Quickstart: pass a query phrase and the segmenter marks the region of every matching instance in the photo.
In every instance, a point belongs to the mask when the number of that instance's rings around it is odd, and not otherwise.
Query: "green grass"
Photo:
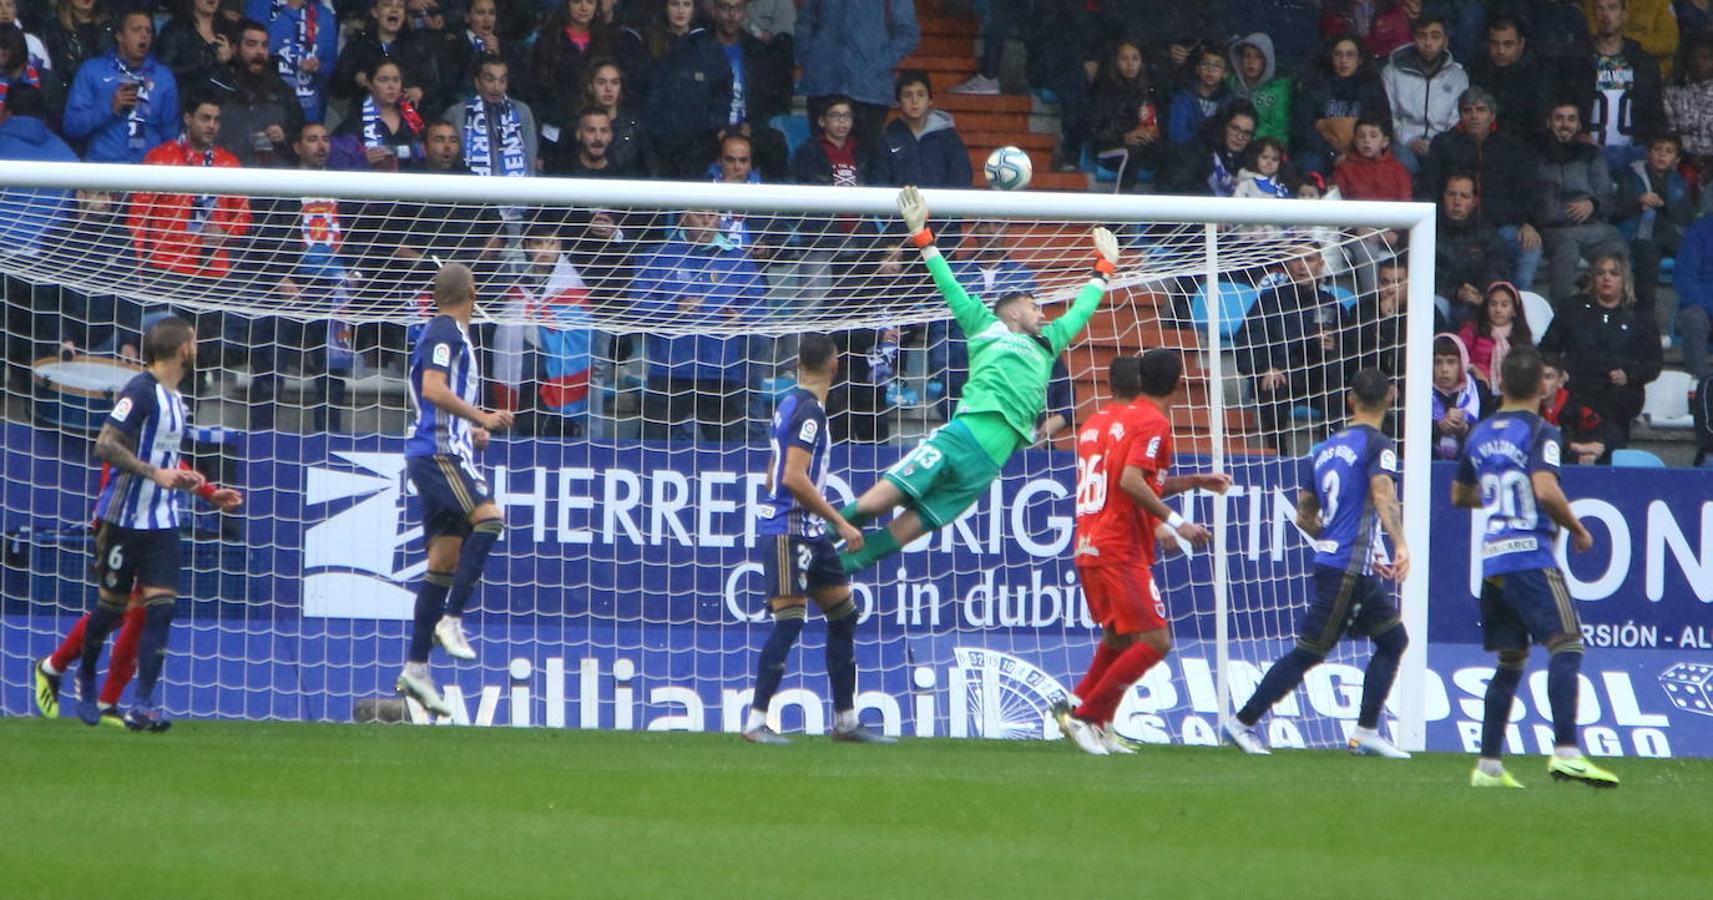
[[[1538,757],[1511,760],[1527,791],[1477,791],[1467,787],[1469,757],[1430,754],[1405,763],[1304,751],[1251,760],[1231,749],[1147,748],[1135,758],[1088,758],[1062,744],[927,740],[886,748],[838,745],[808,737],[787,748],[751,747],[734,736],[493,729],[180,722],[168,736],[135,735],[63,721],[0,720],[0,803],[8,828],[0,847],[0,895],[7,897],[275,897],[924,896],[1386,896],[1526,897],[1705,896],[1709,884],[1713,760],[1615,760],[1624,787],[1605,792],[1547,780]]]

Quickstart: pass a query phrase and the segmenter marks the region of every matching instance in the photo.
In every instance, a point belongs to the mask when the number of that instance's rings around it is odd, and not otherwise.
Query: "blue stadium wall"
[[[471,621],[481,659],[437,668],[463,724],[736,731],[765,624],[751,504],[765,460],[761,449],[625,446],[535,440],[497,443],[484,462],[510,522]],[[228,434],[220,451],[249,497],[240,540],[208,513],[199,513],[168,672],[168,707],[189,716],[350,721],[356,701],[389,694],[404,647],[411,592],[422,556],[416,504],[404,482],[399,440]],[[1075,683],[1094,641],[1068,559],[1072,502],[1067,487],[1044,473],[1073,471],[1069,458],[1021,453],[972,516],[884,565],[859,587],[859,705],[890,731],[911,735],[1040,737],[1044,708]],[[1572,469],[1565,487],[1596,536],[1596,550],[1569,560],[1568,574],[1588,644],[1580,717],[1590,751],[1604,755],[1713,756],[1713,472]],[[0,714],[29,714],[29,667],[90,602],[85,528],[94,482],[87,441],[10,423],[0,430],[5,543],[0,590]],[[1452,466],[1435,464],[1427,709],[1429,749],[1473,751],[1492,657],[1481,651],[1469,548],[1475,518],[1446,504]],[[1208,553],[1164,564],[1162,583],[1198,585],[1168,596],[1178,648],[1120,708],[1120,730],[1139,740],[1211,744],[1215,719],[1211,644]],[[1258,525],[1234,528],[1230,577],[1300,603],[1307,589],[1302,539],[1289,524],[1289,491],[1249,487],[1292,483],[1287,462],[1239,465],[1230,502]],[[1275,743],[1320,742],[1353,726],[1362,673],[1354,664],[1323,665],[1272,721]],[[811,622],[780,697],[787,726],[819,730],[828,717],[819,625]],[[1534,753],[1551,741],[1540,664],[1520,691],[1511,749]],[[898,456],[893,448],[848,447],[836,450],[832,468],[862,485]],[[1282,637],[1244,652],[1261,663],[1289,645]],[[1277,615],[1259,614],[1235,629],[1282,628]],[[1196,518],[1211,522],[1211,498],[1197,498]],[[1240,694],[1259,668],[1234,676]]]

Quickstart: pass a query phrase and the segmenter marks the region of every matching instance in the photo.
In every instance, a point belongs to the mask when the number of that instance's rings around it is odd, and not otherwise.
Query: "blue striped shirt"
[[[446,374],[448,387],[459,397],[472,406],[480,406],[480,374],[473,345],[464,327],[449,315],[438,315],[429,323],[413,348],[410,371],[411,397],[417,412],[416,421],[406,443],[405,456],[453,455],[474,466],[471,422],[447,412],[426,401],[422,395],[424,373],[430,369]]]
[[[825,522],[804,507],[783,483],[788,450],[794,447],[809,451],[810,459],[807,475],[818,491],[825,495],[827,461],[830,445],[825,410],[812,392],[797,387],[779,403],[769,429],[770,459],[758,530],[759,535],[819,538],[826,534]]]
[[[181,443],[188,424],[186,408],[180,393],[161,384],[152,373],[144,372],[131,379],[122,390],[106,423],[132,440],[137,458],[159,469],[171,470],[179,468]],[[103,489],[97,502],[95,514],[98,520],[134,530],[176,530],[179,525],[178,491],[162,488],[149,478],[115,469],[115,473]]]

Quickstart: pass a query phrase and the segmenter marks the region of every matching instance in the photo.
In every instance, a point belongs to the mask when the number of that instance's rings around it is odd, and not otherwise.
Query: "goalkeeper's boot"
[[[1136,746],[1131,742],[1119,736],[1110,724],[1097,727],[1097,732],[1102,744],[1111,755],[1135,755],[1137,751]]]
[[[123,715],[123,726],[134,732],[163,733],[171,728],[172,723],[158,707],[135,706]]]
[[[450,707],[444,700],[426,671],[415,673],[408,664],[397,680],[395,687],[397,691],[415,699],[434,716],[449,717],[452,712]]]
[[[1050,713],[1058,727],[1062,737],[1071,739],[1072,728],[1071,721],[1072,706],[1068,700],[1060,700],[1053,703],[1050,708]]]
[[[1351,754],[1359,756],[1374,756],[1395,759],[1410,759],[1411,754],[1398,748],[1378,734],[1354,734],[1348,741],[1348,749]]]
[[[896,739],[859,724],[849,729],[834,729],[831,733],[831,739],[836,742],[863,743],[869,744],[888,745],[896,744]]]
[[[40,715],[46,718],[56,718],[59,714],[59,695],[62,676],[49,674],[45,667],[49,659],[45,656],[36,664],[34,681],[35,689],[34,697],[36,709]]]
[[[781,746],[791,744],[792,741],[776,732],[771,727],[763,725],[759,728],[743,732],[742,737],[748,742],[763,745]]]
[[[1569,758],[1549,757],[1546,771],[1557,781],[1579,781],[1593,787],[1606,788],[1615,788],[1621,783],[1616,775],[1595,765],[1585,757],[1579,756]]]
[[[445,649],[449,656],[455,659],[464,660],[476,660],[477,654],[471,646],[462,628],[461,617],[443,616],[436,625],[434,631],[434,641]]]
[[[1221,725],[1225,738],[1247,754],[1252,755],[1270,755],[1270,751],[1265,745],[1256,731],[1252,726],[1247,726],[1235,718],[1227,718]]]
[[[127,728],[124,715],[116,706],[102,706],[100,712],[100,726],[104,727],[122,729]]]
[[[1501,768],[1496,775],[1485,773],[1479,766],[1471,772],[1470,783],[1471,787],[1486,788],[1510,788],[1521,789],[1526,786],[1517,780],[1507,771]]]

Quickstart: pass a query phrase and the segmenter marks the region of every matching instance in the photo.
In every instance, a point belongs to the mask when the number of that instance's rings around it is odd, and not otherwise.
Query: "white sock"
[[[1379,737],[1377,729],[1371,728],[1366,728],[1358,726],[1352,734],[1352,738],[1358,740],[1375,739]]]
[[[57,677],[64,673],[54,668],[50,658],[44,658],[41,663],[41,670],[48,675]]]
[[[426,678],[428,674],[427,668],[427,664],[423,662],[407,662],[405,668],[405,675],[415,678]]]
[[[1500,760],[1492,759],[1483,757],[1478,760],[1478,770],[1486,775],[1496,777],[1503,773],[1503,767]]]
[[[848,732],[854,730],[861,725],[856,710],[837,711],[835,715],[834,727],[837,732]]]
[[[461,623],[461,616],[448,614],[443,614],[441,622],[450,622],[456,624]]]
[[[766,725],[766,710],[758,710],[752,707],[749,711],[745,727],[745,732],[753,732],[758,730]]]
[[[1583,755],[1577,746],[1559,746],[1554,748],[1554,756],[1559,759],[1565,759],[1569,760],[1581,758]]]

